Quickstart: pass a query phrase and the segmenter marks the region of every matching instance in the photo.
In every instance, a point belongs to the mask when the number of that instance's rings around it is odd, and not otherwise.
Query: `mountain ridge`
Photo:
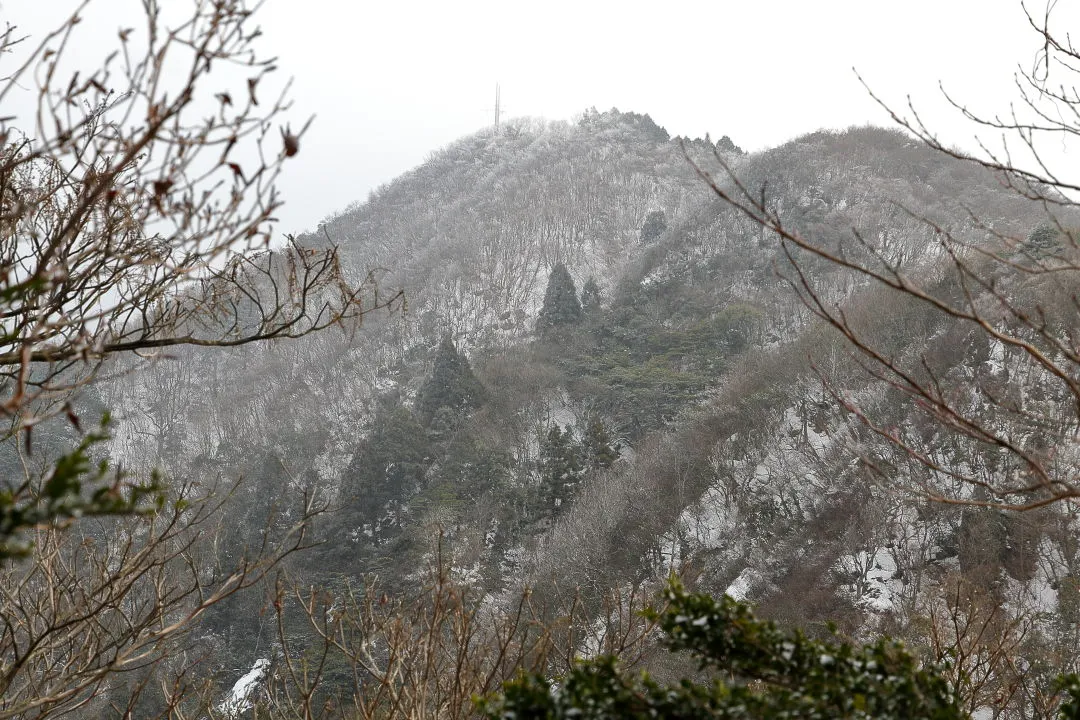
[[[176,477],[217,466],[216,475],[249,478],[237,496],[237,543],[251,531],[260,513],[276,513],[268,499],[303,490],[336,509],[317,527],[323,570],[299,565],[290,569],[311,582],[341,583],[375,572],[403,591],[436,556],[493,598],[526,584],[554,602],[575,587],[590,608],[608,593],[680,570],[695,575],[701,588],[753,598],[765,614],[795,626],[833,621],[852,636],[886,631],[925,643],[924,612],[959,577],[1034,617],[1060,612],[1029,598],[1080,570],[1080,560],[1065,541],[1075,520],[1050,513],[994,524],[973,510],[953,511],[928,504],[917,492],[925,477],[842,408],[835,396],[853,393],[893,425],[935,435],[893,393],[866,380],[848,346],[791,291],[792,266],[776,238],[715,196],[690,162],[729,184],[715,151],[747,188],[759,188],[788,227],[838,251],[880,256],[949,291],[938,234],[943,229],[975,247],[1002,234],[1022,240],[1046,217],[984,170],[939,155],[898,131],[870,128],[815,132],[759,154],[663,137],[645,115],[603,113],[577,124],[523,122],[461,139],[299,241],[340,243],[343,263],[356,278],[382,267],[381,285],[406,291],[407,312],[369,317],[359,332],[215,354],[183,348],[174,363],[157,363],[139,385],[106,387],[102,402],[121,409],[114,452],[131,467],[148,458]],[[1000,374],[1021,370],[1021,357],[976,342],[969,330],[828,263],[800,254],[798,261],[825,303],[844,307],[854,323],[906,362],[928,361],[943,373]],[[533,332],[551,270],[561,262],[580,289],[591,277],[596,289],[593,313],[547,338]],[[450,341],[486,389],[474,406],[415,410],[420,397],[459,397],[430,387],[438,347]],[[250,607],[227,608],[215,628],[241,622]],[[604,464],[587,462],[590,442],[610,445]],[[228,634],[226,656],[251,652],[244,639]],[[892,469],[891,485],[873,472],[866,459]],[[944,457],[960,459],[970,449],[940,445]],[[1045,641],[1065,648],[1068,638],[1047,629]],[[996,557],[990,578],[980,548]],[[664,222],[645,229],[647,218],[658,211]]]

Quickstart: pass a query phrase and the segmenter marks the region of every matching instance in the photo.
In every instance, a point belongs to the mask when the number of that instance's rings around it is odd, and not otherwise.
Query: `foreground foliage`
[[[604,656],[578,664],[558,682],[539,674],[524,674],[504,686],[503,693],[480,703],[486,717],[601,718],[928,718],[943,719],[968,717],[949,683],[935,666],[923,666],[901,643],[884,637],[869,645],[810,639],[801,630],[782,631],[774,623],[757,619],[747,604],[729,598],[689,593],[674,579],[665,592],[666,610],[651,613],[666,634],[664,644],[672,651],[687,651],[697,658],[701,670],[710,672],[708,679],[698,682],[686,677],[676,685],[662,685],[646,674],[631,675],[621,670],[615,657]],[[1059,683],[1071,697],[1062,707],[1062,717],[1076,717],[1080,681],[1067,677]]]
[[[84,428],[79,415],[94,417],[110,406],[129,413],[131,406],[94,397],[111,381],[152,405],[191,406],[210,396],[205,383],[188,392],[151,386],[148,365],[167,358],[168,348],[231,348],[274,339],[296,339],[334,326],[352,332],[372,308],[395,300],[376,297],[371,277],[345,278],[336,248],[302,246],[294,240],[271,250],[275,214],[282,202],[274,184],[305,133],[284,122],[289,103],[284,90],[265,87],[276,63],[258,50],[257,3],[235,0],[190,3],[175,16],[153,1],[114,17],[122,28],[114,39],[94,38],[101,60],[78,53],[94,2],[82,0],[47,33],[31,40],[13,21],[0,30],[0,340],[0,495],[0,719],[70,715],[151,717],[146,704],[157,703],[160,716],[175,715],[197,695],[184,638],[215,605],[263,581],[269,570],[306,544],[306,529],[320,507],[306,495],[280,513],[267,512],[261,537],[229,544],[219,526],[230,491],[207,474],[166,483],[153,468],[166,445],[182,443],[163,423],[158,454],[122,451],[125,426],[111,440],[104,429]],[[213,93],[215,112],[202,103]]]
[[[131,482],[122,471],[112,469],[107,459],[94,463],[91,454],[94,447],[108,440],[107,427],[110,420],[106,414],[99,430],[85,435],[74,449],[58,458],[39,489],[29,480],[10,487],[0,486],[0,560],[27,556],[31,544],[24,538],[30,529],[52,525],[62,526],[80,517],[149,513],[162,509],[165,497],[160,479],[155,474],[146,482]]]

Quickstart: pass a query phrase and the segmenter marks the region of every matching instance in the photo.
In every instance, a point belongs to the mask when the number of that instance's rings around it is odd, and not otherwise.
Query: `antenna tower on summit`
[[[497,131],[499,127],[501,114],[504,112],[501,108],[501,94],[500,85],[496,82],[495,91],[494,127]]]

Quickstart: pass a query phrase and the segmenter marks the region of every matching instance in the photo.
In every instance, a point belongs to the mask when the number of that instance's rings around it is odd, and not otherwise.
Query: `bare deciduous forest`
[[[1076,516],[1080,377],[1076,180],[1052,172],[1045,139],[1077,136],[1076,52],[1051,11],[1027,16],[1042,48],[1010,115],[983,116],[948,98],[975,127],[1005,139],[975,155],[942,143],[915,110],[887,107],[895,126],[822,130],[752,153],[729,139],[673,137],[648,114],[590,108],[571,121],[504,120],[458,140],[306,234],[276,237],[277,183],[316,128],[298,117],[260,44],[259,3],[220,0],[176,8],[145,2],[92,69],[75,59],[86,3],[40,38],[8,25],[0,43],[0,415],[5,420],[0,465],[0,718],[793,717],[1071,718],[1080,716],[1080,519]],[[14,106],[34,87],[32,111]]]

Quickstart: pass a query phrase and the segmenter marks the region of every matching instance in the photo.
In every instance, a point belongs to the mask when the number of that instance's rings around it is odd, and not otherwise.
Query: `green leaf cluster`
[[[165,500],[163,485],[159,476],[155,473],[147,483],[130,483],[123,472],[111,469],[107,460],[93,461],[91,453],[95,446],[108,440],[107,426],[110,418],[106,415],[97,431],[85,434],[77,446],[57,459],[43,483],[36,487],[29,480],[17,486],[0,489],[0,559],[26,556],[33,545],[24,537],[27,530],[48,525],[58,525],[84,516],[122,515],[155,512],[161,509]]]
[[[674,579],[665,590],[666,610],[651,613],[664,632],[668,649],[692,653],[712,679],[698,683],[687,678],[674,685],[661,685],[646,674],[625,673],[612,656],[579,663],[564,677],[554,681],[538,674],[523,675],[505,685],[501,693],[480,701],[480,709],[488,718],[801,718],[805,719],[858,718],[951,720],[966,717],[949,683],[931,666],[924,666],[899,643],[885,638],[867,646],[841,641],[826,642],[807,638],[802,632],[781,630],[773,623],[757,619],[747,605],[727,597],[717,599],[705,594],[690,594]]]
[[[1064,699],[1059,709],[1059,717],[1063,720],[1080,720],[1080,676],[1073,674],[1060,676],[1054,686],[1056,691],[1064,694]]]

